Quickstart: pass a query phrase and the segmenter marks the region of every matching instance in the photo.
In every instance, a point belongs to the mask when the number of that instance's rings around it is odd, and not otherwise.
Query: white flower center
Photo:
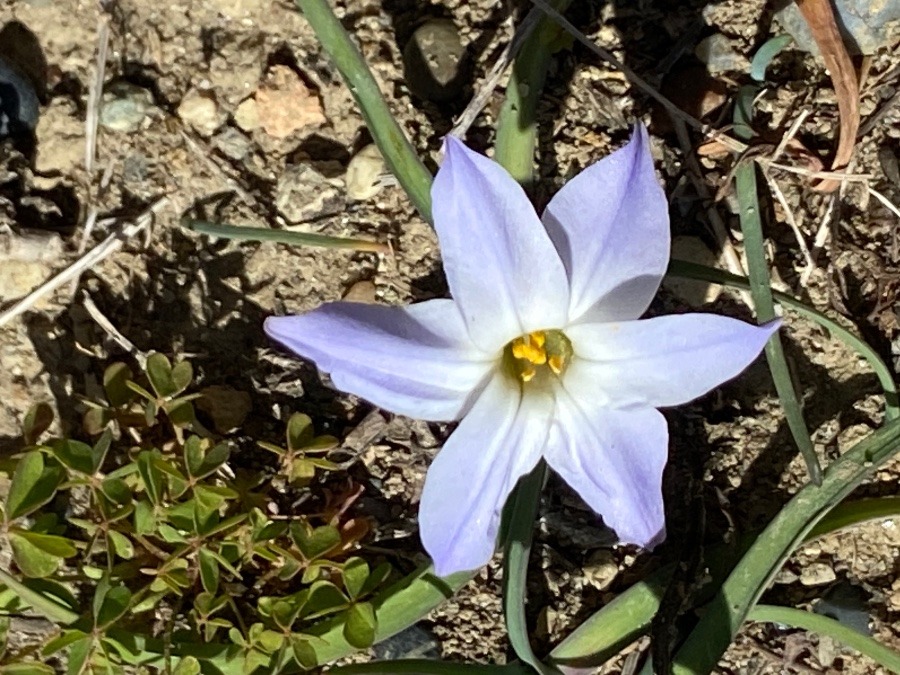
[[[573,355],[572,345],[567,336],[560,330],[551,329],[531,332],[516,338],[506,345],[503,352],[503,366],[505,371],[522,386],[546,386],[563,375]]]

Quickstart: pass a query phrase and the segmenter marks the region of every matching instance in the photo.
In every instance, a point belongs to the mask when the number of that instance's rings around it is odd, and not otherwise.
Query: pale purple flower
[[[741,372],[756,358],[778,323],[760,327],[713,314],[683,314],[640,320],[657,290],[668,263],[670,244],[667,204],[653,169],[646,130],[640,126],[626,146],[581,172],[554,196],[540,219],[520,186],[502,167],[448,136],[444,160],[432,187],[434,221],[452,299],[431,300],[406,307],[387,307],[336,301],[301,316],[268,318],[267,334],[330,374],[335,385],[389,411],[431,421],[461,421],[428,470],[419,510],[420,535],[439,575],[478,568],[492,557],[503,503],[518,480],[543,458],[624,541],[649,548],[665,537],[661,482],[668,451],[668,425],[657,408],[686,403]]]

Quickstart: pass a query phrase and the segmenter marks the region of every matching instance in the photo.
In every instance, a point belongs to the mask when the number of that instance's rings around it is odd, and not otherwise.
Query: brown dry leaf
[[[256,93],[256,110],[259,124],[269,136],[279,139],[286,138],[298,130],[310,126],[317,126],[325,123],[326,119],[317,92],[309,89],[295,72],[287,66],[277,65],[271,68]]]
[[[831,77],[838,102],[840,118],[840,132],[838,144],[831,170],[838,171],[846,168],[852,156],[860,121],[858,80],[851,60],[839,32],[829,0],[796,0],[798,7],[807,23],[819,49]],[[816,182],[813,186],[816,191],[831,192],[840,186],[841,180],[829,177]]]

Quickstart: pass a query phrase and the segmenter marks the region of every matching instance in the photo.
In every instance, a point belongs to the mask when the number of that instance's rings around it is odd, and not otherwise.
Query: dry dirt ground
[[[0,218],[2,309],[76,258],[91,213],[100,217],[85,245],[93,245],[164,198],[150,230],[86,271],[76,290],[69,284],[0,330],[0,451],[15,450],[21,416],[34,401],[50,400],[70,429],[77,421],[77,396],[94,396],[105,364],[128,356],[84,310],[85,295],[137,349],[191,356],[204,384],[221,384],[251,394],[253,410],[244,429],[249,439],[269,436],[289,410],[304,410],[325,429],[340,435],[353,429],[372,411],[365,404],[323,386],[314,369],[281,353],[264,340],[260,322],[271,313],[299,312],[346,295],[399,304],[446,293],[434,236],[396,185],[361,200],[348,195],[347,163],[369,141],[363,119],[304,19],[288,1],[202,0],[163,3],[117,0],[106,4],[85,0],[4,0],[0,6],[0,54],[21,48],[43,59],[40,119],[33,147],[0,146]],[[693,404],[667,413],[674,434],[667,482],[670,509],[689,547],[765,523],[804,477],[763,363],[737,381]],[[777,177],[806,243],[821,237],[815,269],[804,279],[805,262],[781,206],[768,201],[768,243],[779,284],[861,333],[892,363],[900,275],[896,216],[852,182],[835,198],[813,192],[796,176]],[[652,121],[653,151],[671,199],[673,232],[713,244],[705,208],[684,166],[682,148],[650,103],[612,68],[578,45],[560,51],[540,108],[540,175],[534,198],[540,204],[569,176],[624,142],[633,120]],[[675,92],[698,73],[690,53],[704,36],[719,35],[735,52],[735,62],[685,104],[707,105],[732,96],[746,74],[746,60],[776,29],[764,1],[581,3],[571,17],[582,30],[656,84]],[[339,0],[337,10],[359,43],[401,125],[429,161],[473,87],[464,83],[458,101],[439,105],[411,95],[404,74],[402,49],[415,27],[428,17],[450,17],[459,31],[474,82],[490,67],[510,33],[505,4],[477,1]],[[633,549],[610,549],[608,533],[565,485],[553,480],[546,491],[533,565],[531,617],[539,642],[548,646],[657,562]],[[857,607],[879,640],[900,649],[900,522],[863,526],[805,547],[790,560],[771,591],[771,600],[805,607],[829,593],[859,593]],[[790,316],[784,334],[818,453],[830,458],[881,424],[877,381],[856,356],[815,326]],[[377,543],[410,558],[416,553],[415,512],[425,470],[448,428],[379,417],[360,464],[368,492],[360,507],[380,521]],[[503,662],[510,656],[499,608],[499,567],[494,565],[423,623],[416,649],[427,650],[430,639],[445,658]],[[798,137],[826,157],[836,135],[837,115],[827,75],[815,58],[791,48],[772,64],[760,126],[779,137],[803,108],[810,110]],[[877,672],[866,660],[806,633],[756,625],[745,629],[721,666],[724,673]],[[393,256],[208,240],[179,227],[183,215],[261,226],[284,226],[336,235],[363,235],[392,243]],[[897,203],[899,116],[895,109],[860,139],[853,169]],[[111,118],[99,128],[94,171],[84,169],[86,122],[101,20],[109,20],[109,48],[104,81]],[[895,94],[900,53],[896,37],[873,55],[860,103],[864,121]],[[468,134],[471,146],[489,149],[502,87]],[[897,462],[878,472],[860,494],[896,495]],[[750,317],[739,295],[726,293],[699,309]],[[704,178],[714,191],[727,175],[727,162],[703,161]],[[691,310],[684,297],[663,291],[652,312]],[[740,249],[730,194],[716,206]],[[689,555],[672,543],[659,552],[666,560]]]

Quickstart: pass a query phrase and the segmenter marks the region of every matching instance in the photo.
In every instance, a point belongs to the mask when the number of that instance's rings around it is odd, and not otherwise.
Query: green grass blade
[[[759,536],[731,573],[714,598],[705,608],[704,614],[675,657],[673,672],[677,675],[702,674],[711,672],[754,605],[786,559],[804,539],[817,522],[846,497],[862,480],[895,455],[900,447],[900,420],[893,420],[869,436],[832,463],[825,473],[821,486],[810,484],[801,489],[775,517]]]
[[[793,310],[823,327],[834,337],[842,341],[866,360],[876,375],[883,390],[886,401],[885,415],[890,420],[900,418],[900,398],[890,369],[874,349],[863,340],[826,315],[787,294],[773,290],[773,297],[780,304]],[[693,263],[672,259],[666,275],[682,278],[699,280],[735,288],[750,290],[750,284],[748,279],[725,271]]]
[[[776,318],[775,307],[770,285],[768,263],[766,259],[757,192],[756,167],[753,162],[743,162],[735,172],[736,191],[739,207],[739,217],[748,267],[751,294],[759,323],[766,323]],[[802,407],[793,384],[783,349],[780,336],[777,332],[768,341],[765,348],[766,356],[779,399],[782,405],[791,434],[805,461],[810,479],[814,484],[821,484],[822,472],[803,416]]]
[[[546,464],[541,460],[531,473],[520,480],[513,493],[506,511],[508,518],[504,556],[503,593],[503,609],[509,639],[515,653],[521,660],[543,675],[557,672],[541,662],[532,650],[525,614],[527,570],[541,490],[546,476]]]
[[[842,503],[833,508],[816,526],[812,528],[807,536],[807,541],[865,522],[900,517],[900,497],[883,497],[866,499]]]
[[[328,675],[528,675],[532,672],[526,665],[519,663],[503,665],[494,665],[459,663],[451,663],[427,659],[395,659],[397,660],[380,661],[336,667],[328,670]]]
[[[386,163],[424,219],[431,223],[431,206],[430,191],[432,176],[420,159],[388,107],[375,80],[362,55],[330,7],[328,0],[296,0],[297,5],[310,24],[320,42],[342,76],[361,110],[373,139],[381,151]]]
[[[307,233],[276,229],[241,226],[236,226],[186,218],[182,220],[182,227],[213,237],[246,241],[268,241],[297,246],[308,246],[333,249],[345,249],[386,254],[392,250],[384,243],[362,239],[338,237],[312,233]]]
[[[628,588],[577,628],[551,652],[549,660],[552,665],[589,668],[601,665],[639,637],[647,633],[659,606],[660,599],[668,585],[674,569],[674,565],[668,565]],[[829,511],[803,538],[803,543],[866,522],[900,515],[900,497],[870,499],[841,503]],[[698,598],[700,602],[709,599],[756,537],[748,536],[736,546],[732,545],[715,547],[709,554],[707,594]]]
[[[854,649],[873,660],[880,665],[895,673],[900,673],[900,653],[892,650],[873,639],[826,616],[793,608],[765,605],[756,605],[748,615],[748,620],[752,621],[781,624],[829,636],[838,642]]]

